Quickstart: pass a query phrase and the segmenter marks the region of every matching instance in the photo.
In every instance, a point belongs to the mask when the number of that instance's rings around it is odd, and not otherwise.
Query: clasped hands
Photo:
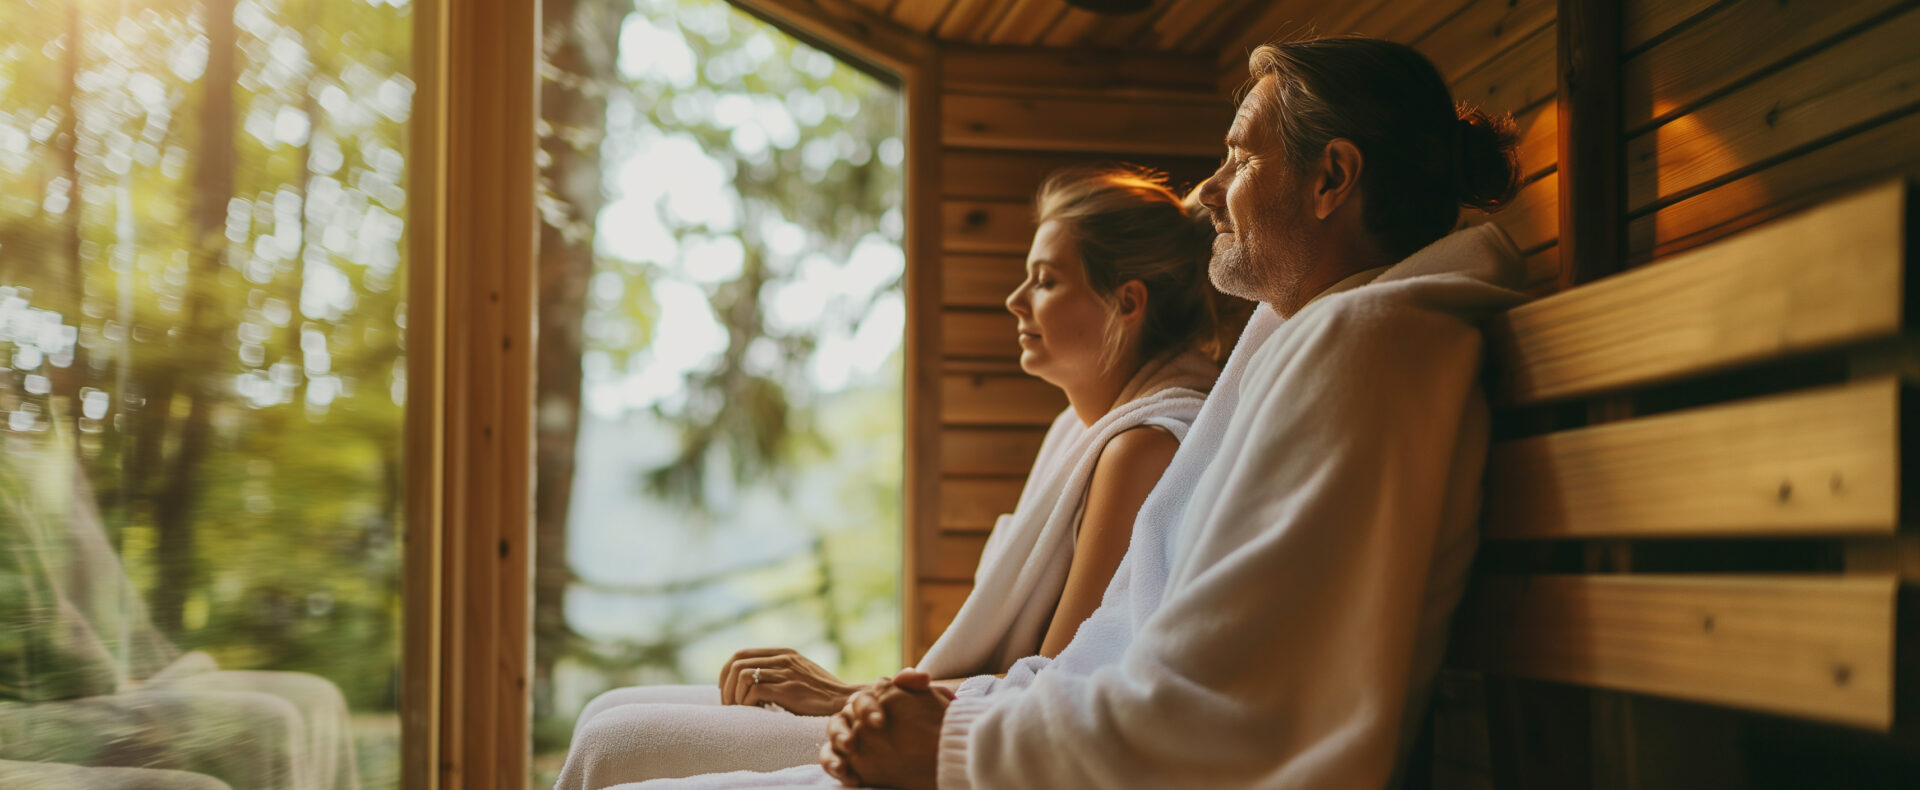
[[[878,787],[905,790],[931,790],[936,787],[940,733],[946,710],[954,695],[952,689],[933,685],[929,674],[906,669],[891,679],[886,678],[852,694],[846,706],[828,721],[828,740],[821,750],[822,769],[848,787]]]
[[[865,786],[918,790],[936,785],[939,735],[945,712],[954,694],[949,688],[933,685],[928,674],[909,670],[866,686],[847,684],[790,648],[739,650],[723,667],[719,684],[723,704],[754,705],[775,704],[796,715],[832,716],[828,724],[829,737],[821,752],[822,768],[847,787]]]

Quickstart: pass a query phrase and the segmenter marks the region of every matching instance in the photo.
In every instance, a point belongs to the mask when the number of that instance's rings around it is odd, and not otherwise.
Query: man
[[[1283,787],[1388,787],[1414,731],[1472,555],[1489,418],[1479,379],[1481,318],[1515,303],[1520,265],[1511,241],[1491,225],[1450,234],[1461,206],[1494,207],[1511,198],[1517,184],[1511,121],[1455,108],[1432,64],[1406,46],[1344,37],[1262,47],[1251,56],[1252,85],[1227,136],[1228,157],[1201,195],[1220,229],[1210,274],[1221,290],[1264,303],[1167,474],[1142,510],[1127,562],[1097,611],[1055,661],[1008,688],[953,698],[912,671],[854,699],[833,721],[823,767],[849,784],[904,788]]]

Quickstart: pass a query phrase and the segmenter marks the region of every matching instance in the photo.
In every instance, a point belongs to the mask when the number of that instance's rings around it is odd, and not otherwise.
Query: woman
[[[1070,404],[1050,428],[1014,513],[1000,517],[980,560],[973,593],[918,667],[945,679],[1001,672],[1022,656],[1057,654],[1096,606],[1128,546],[1135,515],[1171,459],[1219,370],[1215,360],[1223,355],[1216,300],[1205,273],[1213,234],[1210,225],[1147,170],[1107,169],[1058,172],[1043,184],[1036,199],[1037,230],[1026,266],[1026,278],[1006,301],[1019,333],[1022,369],[1062,389]],[[624,688],[599,696],[582,712],[557,789],[565,790],[719,771],[775,769],[814,762],[825,737],[824,717],[839,710],[859,685],[845,683],[791,649],[741,650],[723,667],[719,685]]]

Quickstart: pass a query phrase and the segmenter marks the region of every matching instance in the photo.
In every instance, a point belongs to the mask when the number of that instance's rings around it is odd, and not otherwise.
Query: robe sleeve
[[[1408,697],[1429,679],[1415,657],[1439,541],[1463,495],[1474,512],[1485,443],[1485,402],[1476,385],[1481,345],[1478,330],[1459,317],[1409,304],[1383,305],[1360,302],[1275,337],[1248,368],[1246,395],[1187,512],[1166,599],[1145,623],[1119,663],[1084,675],[1044,671],[1024,690],[954,702],[943,723],[939,779],[942,790],[1030,787],[1168,787],[1201,788],[1383,787],[1393,775]]]

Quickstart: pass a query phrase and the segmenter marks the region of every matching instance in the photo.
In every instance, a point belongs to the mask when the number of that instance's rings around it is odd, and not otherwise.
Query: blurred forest
[[[365,786],[391,787],[395,770],[405,379],[407,166],[412,10],[405,0],[0,0],[0,433],[9,462],[77,466],[91,486],[99,524],[157,629],[181,650],[204,650],[223,667],[312,673],[335,683],[356,715]],[[561,751],[581,697],[635,679],[701,681],[718,643],[780,634],[827,651],[822,662],[857,676],[896,665],[900,366],[849,357],[897,355],[898,335],[876,346],[899,307],[900,98],[894,89],[716,0],[545,0],[540,132],[540,265],[534,687],[536,752]],[[671,573],[618,578],[580,573],[582,522],[622,534],[679,529],[710,545],[742,541],[727,525],[765,517],[771,506],[792,539],[745,557],[678,556],[647,539]],[[669,439],[608,496],[575,490],[584,427],[639,421]],[[674,517],[649,520],[580,504],[643,496]],[[705,345],[682,333],[688,308],[719,329]],[[723,197],[688,200],[678,179],[717,183]],[[651,177],[634,164],[666,156],[692,167]],[[566,665],[582,678],[563,696],[555,672]],[[625,630],[579,626],[607,616],[630,621]]]
[[[897,329],[876,345],[871,338],[900,307],[901,102],[897,90],[718,0],[550,0],[543,5],[541,306],[536,564],[535,751],[551,762],[563,754],[579,705],[594,692],[631,682],[710,682],[725,654],[761,635],[798,638],[832,669],[873,676],[898,664],[897,610],[901,401]],[[672,452],[637,465],[635,479],[611,478],[619,493],[576,491],[591,480],[574,466],[592,452],[578,432],[594,420],[597,389],[599,429],[670,435]],[[617,542],[590,537],[616,528],[668,536],[632,550],[673,556],[670,568],[621,574],[584,573],[575,558],[620,553]],[[780,537],[761,542],[744,523],[760,517],[754,499],[777,508]],[[863,377],[819,373],[861,353],[890,359]],[[771,551],[709,554],[710,546],[751,542],[773,546]],[[581,626],[623,610],[634,620],[623,628]],[[556,672],[573,666],[577,693],[564,693]],[[693,334],[704,323],[720,330],[705,347]],[[795,489],[818,489],[826,501],[811,502]],[[651,617],[662,598],[681,602]]]

